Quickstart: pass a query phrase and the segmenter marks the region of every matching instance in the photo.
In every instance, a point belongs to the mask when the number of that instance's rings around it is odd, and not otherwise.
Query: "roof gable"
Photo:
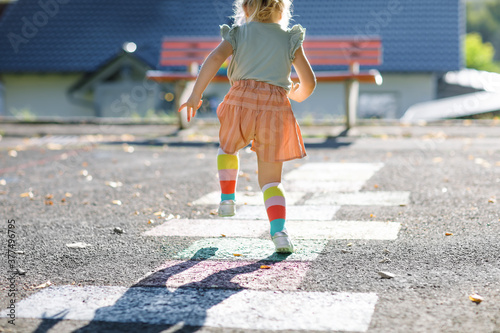
[[[194,36],[213,36],[219,34],[219,25],[230,22],[232,0],[181,0],[120,0],[119,6],[115,1],[92,0],[79,1],[59,0],[32,1],[28,0],[19,0],[8,8],[0,22],[0,72],[92,72],[116,56],[125,42],[131,41],[137,44],[135,55],[153,68],[157,68],[162,37],[167,35]],[[403,72],[422,71],[430,72],[456,70],[462,68],[462,36],[465,31],[463,3],[459,0],[348,0],[295,0],[294,20],[291,24],[300,23],[307,29],[307,35],[336,35],[349,36],[380,35],[383,41],[384,53],[384,63],[377,68],[383,71],[399,71]]]

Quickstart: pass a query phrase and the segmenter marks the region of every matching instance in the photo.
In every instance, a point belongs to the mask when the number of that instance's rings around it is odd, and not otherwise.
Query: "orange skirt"
[[[251,149],[256,152],[259,159],[265,162],[282,162],[305,157],[306,153],[300,129],[293,112],[285,89],[271,84],[252,80],[243,80],[235,82],[217,109],[217,115],[221,125],[219,134],[220,146],[223,151],[232,155],[252,142]]]

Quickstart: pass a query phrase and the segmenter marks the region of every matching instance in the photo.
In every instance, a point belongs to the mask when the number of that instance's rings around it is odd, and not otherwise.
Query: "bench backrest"
[[[307,38],[304,42],[304,48],[311,65],[351,65],[355,63],[362,65],[374,66],[382,64],[382,42],[380,38],[338,37],[315,36]],[[160,65],[165,67],[176,66],[189,66],[194,63],[202,64],[205,59],[208,55],[220,42],[221,38],[179,37],[165,37],[162,43],[162,49],[160,57]]]

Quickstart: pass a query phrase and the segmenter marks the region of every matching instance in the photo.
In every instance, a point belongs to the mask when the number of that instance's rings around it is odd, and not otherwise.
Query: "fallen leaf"
[[[46,145],[48,150],[56,151],[58,150],[62,150],[63,148],[64,147],[60,144],[54,143],[49,143]]]
[[[188,202],[187,205],[188,206],[190,207],[193,206],[192,202]]]
[[[433,159],[433,163],[441,163],[443,162],[443,158],[441,157],[436,157],[434,158]]]
[[[396,276],[392,273],[383,271],[379,271],[378,273],[381,277],[382,278],[387,279],[391,279],[395,277]]]
[[[45,197],[45,199],[53,199],[54,196],[51,194],[47,194]]]
[[[470,295],[469,298],[472,302],[474,302],[478,304],[482,302],[484,299],[483,297],[477,294],[472,294],[474,295]]]
[[[106,180],[105,185],[109,186],[113,188],[121,187],[123,184],[121,182],[107,181]]]
[[[20,197],[26,197],[33,198],[34,196],[32,192],[30,191],[28,192],[27,192],[20,194]]]
[[[45,205],[53,205],[54,204],[53,201],[49,200],[45,200]]]
[[[490,203],[494,203],[492,204],[496,203],[496,197],[494,196],[490,198],[488,202]]]
[[[266,265],[262,265],[261,264],[260,269],[269,269],[272,267],[267,265]]]
[[[445,235],[448,236],[452,236],[453,234],[454,233],[446,232]]]
[[[80,248],[80,249],[88,247],[93,245],[87,243],[81,242],[76,242],[74,243],[66,244],[67,247],[72,248]]]
[[[376,216],[377,215],[371,214],[370,213],[370,218],[375,218]]]
[[[119,200],[113,200],[112,203],[116,205],[122,205],[122,202]]]
[[[217,209],[214,209],[210,211],[210,215],[218,215],[218,213]]]
[[[74,196],[70,193],[66,192],[65,195],[65,197],[69,197],[67,198]]]
[[[164,211],[157,211],[159,212],[154,212],[156,213],[152,214],[158,217],[162,217],[161,218],[165,217],[165,215],[166,215]]]
[[[226,235],[225,234],[221,234],[221,237],[226,237]]]
[[[130,134],[122,134],[120,137],[121,140],[124,141],[133,141],[135,140],[135,136]],[[125,145],[127,145],[126,143]]]
[[[82,167],[87,167],[88,166],[88,162],[82,162]]]
[[[241,254],[234,253],[233,256],[237,257],[241,257],[243,255]]]
[[[66,201],[66,198],[62,198],[61,201],[63,203],[67,202]]]
[[[148,224],[154,224],[155,222],[154,221],[150,219],[149,221],[148,219]]]
[[[379,186],[380,185],[376,184],[375,183],[374,188],[378,189],[376,188],[379,188]]]
[[[53,284],[51,282],[49,279],[48,281],[33,288],[36,289],[40,289],[45,288]]]
[[[135,150],[133,146],[129,146],[128,144],[124,144],[123,147],[123,151],[129,153],[133,153],[134,151]]]

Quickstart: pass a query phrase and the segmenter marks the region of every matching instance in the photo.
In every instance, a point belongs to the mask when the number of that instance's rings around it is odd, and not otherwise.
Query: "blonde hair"
[[[292,0],[235,0],[233,7],[234,9],[234,19],[236,25],[241,25],[245,23],[253,21],[262,22],[269,20],[275,12],[282,12],[282,18],[279,23],[283,29],[287,29],[289,25],[292,14]],[[244,10],[245,6],[249,12],[249,16],[247,17]]]

